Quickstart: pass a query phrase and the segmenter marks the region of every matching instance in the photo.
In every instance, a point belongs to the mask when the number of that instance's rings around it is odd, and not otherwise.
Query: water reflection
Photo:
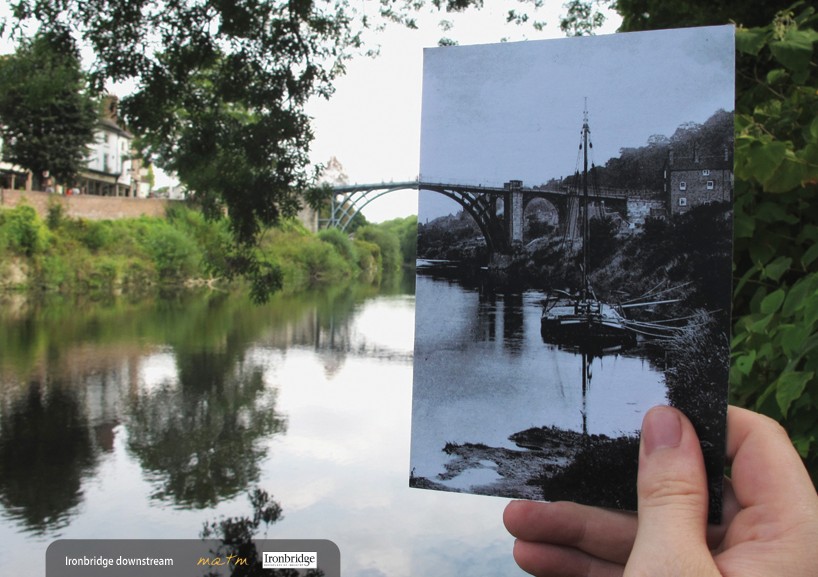
[[[169,500],[176,506],[202,508],[215,506],[221,500],[233,497],[258,480],[260,463],[267,453],[259,442],[269,435],[286,432],[286,419],[275,412],[275,389],[266,390],[261,368],[232,358],[232,354],[201,351],[196,353],[177,354],[178,382],[166,381],[154,388],[140,391],[131,401],[127,415],[128,448],[135,455],[155,486],[154,498]]]
[[[327,375],[339,371],[349,356],[391,356],[389,350],[373,350],[363,335],[350,328],[349,319],[375,288],[350,285],[318,294],[276,297],[267,307],[255,307],[245,298],[216,293],[175,295],[140,301],[113,300],[103,303],[67,299],[31,300],[15,299],[0,306],[0,473],[0,499],[6,514],[33,532],[42,533],[66,526],[83,500],[84,488],[114,445],[116,435],[123,434],[128,452],[135,458],[151,488],[152,499],[183,509],[210,508],[245,491],[258,480],[271,437],[287,433],[287,418],[276,411],[277,389],[264,380],[269,359],[254,352],[259,346],[285,351],[297,347],[312,349],[322,358]]]
[[[65,525],[71,513],[82,501],[82,481],[93,472],[97,464],[100,449],[104,450],[111,430],[104,427],[94,429],[90,426],[85,408],[77,392],[61,382],[31,381],[22,394],[8,403],[4,402],[0,411],[0,500],[9,515],[23,524],[32,532],[38,533]],[[95,441],[94,432],[100,435]]]
[[[48,472],[54,484],[30,492],[40,498],[64,479],[76,489],[73,504],[62,504],[59,524],[44,526],[42,534],[33,534],[20,516],[13,516],[4,488],[0,489],[0,542],[4,544],[3,573],[20,577],[44,576],[44,551],[52,539],[197,538],[205,522],[247,515],[247,490],[256,485],[268,493],[282,509],[281,519],[262,529],[270,539],[325,538],[338,543],[344,576],[458,575],[466,568],[471,576],[522,575],[510,555],[512,540],[502,526],[502,500],[410,489],[406,484],[412,375],[413,291],[404,289],[378,294],[370,287],[340,287],[327,293],[280,297],[260,309],[239,298],[202,295],[157,301],[89,303],[80,301],[0,305],[0,418],[5,428],[14,413],[25,413],[29,382],[43,382],[42,405],[46,407],[50,389],[59,379],[62,392],[72,395],[78,428],[89,440],[94,464]],[[144,447],[170,442],[161,419],[189,418],[204,436],[207,424],[239,423],[270,406],[278,420],[286,419],[286,429],[258,437],[252,447],[266,455],[258,461],[258,481],[210,508],[176,504],[175,495],[191,495],[173,485],[167,459],[151,471],[132,447],[137,427],[144,427]],[[199,454],[206,443],[190,443],[184,454]],[[177,441],[185,444],[187,431],[178,428]],[[53,458],[48,440],[38,450]],[[28,330],[23,341],[17,340],[17,329]],[[502,315],[495,320],[502,335]],[[266,390],[257,392],[259,377]],[[227,438],[228,447],[241,445]],[[230,410],[211,407],[225,403]],[[174,490],[161,498],[155,493]],[[20,467],[20,479],[29,473]]]

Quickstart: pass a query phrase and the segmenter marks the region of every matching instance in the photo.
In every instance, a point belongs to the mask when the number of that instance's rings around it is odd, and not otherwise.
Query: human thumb
[[[700,576],[718,574],[706,543],[706,525],[708,502],[707,482],[702,453],[696,433],[690,421],[678,410],[663,406],[651,409],[644,417],[640,446],[638,482],[638,528],[635,542],[625,570],[625,576]]]

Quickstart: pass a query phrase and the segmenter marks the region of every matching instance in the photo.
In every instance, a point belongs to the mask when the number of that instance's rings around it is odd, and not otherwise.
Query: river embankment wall
[[[63,206],[64,215],[74,218],[82,218],[92,220],[113,220],[127,218],[137,218],[141,216],[160,217],[165,216],[167,208],[175,203],[184,201],[158,198],[142,198],[87,195],[65,195],[36,191],[28,191],[8,189],[0,189],[0,207],[13,208],[23,202],[33,207],[41,218],[46,218],[50,204],[56,201]],[[303,206],[296,216],[310,232],[318,232],[318,212],[308,206]]]
[[[161,217],[165,215],[167,207],[171,204],[178,201],[156,198],[142,198],[87,195],[70,195],[66,196],[57,194],[37,191],[26,191],[7,189],[0,189],[0,207],[13,208],[22,203],[27,204],[35,209],[41,218],[45,218],[52,203],[61,203],[65,215],[74,218],[82,218],[92,220],[112,220],[124,218],[137,218],[141,216]]]

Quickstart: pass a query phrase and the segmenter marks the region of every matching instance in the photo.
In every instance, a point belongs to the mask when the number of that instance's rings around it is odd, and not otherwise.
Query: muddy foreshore
[[[626,452],[632,452],[638,441],[631,437],[615,439],[602,435],[585,435],[579,432],[564,430],[553,427],[533,428],[513,434],[508,438],[520,448],[518,450],[470,443],[460,444],[449,443],[441,449],[451,458],[445,465],[445,471],[432,479],[414,476],[410,476],[410,486],[415,487],[454,492],[463,492],[535,500],[553,500],[571,497],[565,494],[564,485],[570,485],[569,479],[559,480],[571,474],[570,470],[581,455],[592,455],[624,444]],[[495,472],[498,478],[490,482],[471,486],[466,489],[453,488],[445,483],[464,473],[478,469],[484,469]],[[573,495],[573,499],[583,501],[582,495]]]

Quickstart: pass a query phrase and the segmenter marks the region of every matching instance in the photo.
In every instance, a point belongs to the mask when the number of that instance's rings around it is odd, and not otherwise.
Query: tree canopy
[[[3,159],[29,170],[39,179],[46,172],[60,181],[71,181],[86,162],[89,144],[93,141],[98,112],[96,100],[92,97],[80,64],[79,54],[71,37],[56,31],[39,34],[22,42],[16,52],[0,59],[0,133],[3,139]]]

